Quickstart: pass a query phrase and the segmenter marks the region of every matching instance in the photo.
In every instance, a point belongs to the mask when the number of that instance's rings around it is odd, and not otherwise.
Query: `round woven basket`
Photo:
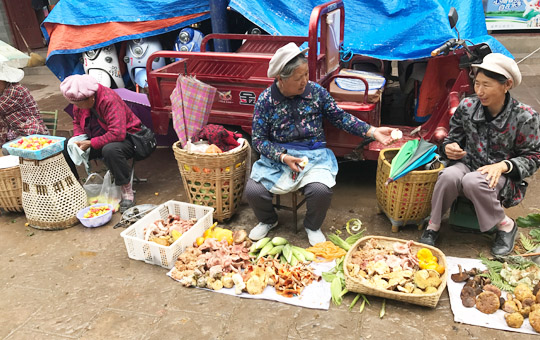
[[[431,200],[434,188],[439,173],[444,167],[441,163],[436,170],[418,170],[412,171],[395,181],[385,184],[389,177],[391,166],[391,160],[395,157],[400,148],[391,148],[381,150],[379,155],[378,162],[376,180],[376,194],[379,207],[387,216],[392,221],[392,231],[397,232],[400,226],[408,224],[417,224],[421,230],[424,219],[431,213]]]
[[[427,294],[417,294],[386,290],[372,286],[367,283],[362,281],[358,278],[351,276],[347,266],[351,261],[353,253],[359,248],[372,239],[374,239],[382,246],[389,249],[393,249],[393,244],[396,242],[406,244],[407,240],[378,236],[369,236],[362,238],[355,243],[346,254],[343,267],[344,271],[346,286],[347,290],[364,294],[376,296],[410,303],[435,308],[446,286],[448,269],[440,276],[442,281],[436,292]],[[420,248],[428,248],[432,253],[438,259],[438,263],[447,268],[447,264],[444,253],[437,248],[423,244],[412,242],[411,248],[414,255]]]
[[[0,169],[0,207],[7,211],[16,212],[23,212],[22,197],[22,183],[20,167],[18,166]]]
[[[246,169],[246,161],[250,146],[246,141],[239,150],[226,152],[217,154],[189,153],[181,147],[178,141],[173,145],[173,149],[181,175],[184,187],[191,203],[215,208],[213,218],[221,222],[232,217],[241,200],[244,188]]]
[[[61,153],[42,160],[34,160],[21,158],[20,163],[21,174],[23,185],[22,200],[23,206],[29,225],[37,229],[52,230],[57,230],[69,228],[79,222],[76,216],[77,212],[87,206],[87,201],[86,192],[74,176]]]

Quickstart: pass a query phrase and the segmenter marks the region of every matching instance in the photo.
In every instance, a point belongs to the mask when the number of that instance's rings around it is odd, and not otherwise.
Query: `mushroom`
[[[533,291],[533,295],[537,296],[537,295],[540,290],[540,281],[534,286]]]
[[[440,275],[434,270],[427,270],[423,269],[425,270],[420,270],[415,273],[414,276],[414,282],[418,288],[423,289],[427,288],[428,287],[433,287],[437,288],[441,283]]]
[[[486,314],[490,314],[494,313],[499,309],[500,305],[500,301],[496,294],[490,291],[485,291],[481,293],[476,297],[476,308],[480,311]]]
[[[246,231],[244,229],[240,229],[233,232],[233,241],[235,244],[239,244],[245,241],[247,237],[248,236]]]
[[[469,308],[473,307],[476,303],[476,296],[475,292],[473,288],[469,286],[464,286],[462,290],[460,295],[462,302],[463,306]]]
[[[509,314],[505,314],[504,318],[505,318],[506,321],[508,326],[514,328],[520,328],[523,323],[524,319],[522,315],[520,313],[516,312]]]
[[[499,297],[501,297],[501,292],[499,288],[491,284],[487,284],[483,286],[484,291],[490,291],[494,293]]]
[[[530,324],[536,332],[540,332],[540,311],[534,311],[529,314],[529,322]]]
[[[239,274],[234,274],[232,277],[233,281],[235,285],[235,294],[239,295],[243,292],[242,291],[246,286],[241,275]]]
[[[455,273],[451,275],[451,279],[455,282],[463,282],[469,279],[470,275],[463,271],[461,265],[459,264],[458,263],[459,273]]]

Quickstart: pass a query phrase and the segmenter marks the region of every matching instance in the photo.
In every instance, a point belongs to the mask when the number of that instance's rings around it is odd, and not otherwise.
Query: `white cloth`
[[[85,134],[74,136],[68,140],[67,149],[68,153],[70,157],[73,161],[75,165],[80,165],[84,163],[85,169],[87,174],[91,174],[89,158],[90,154],[90,147],[85,151],[79,148],[75,142],[86,140],[88,140],[88,136]]]
[[[251,295],[245,292],[236,296],[234,287],[229,289],[225,288],[215,291],[210,289],[210,291],[244,298],[257,299],[263,299],[276,301],[307,308],[329,310],[331,296],[330,283],[321,278],[321,281],[313,282],[310,285],[306,286],[300,295],[289,298],[280,295],[276,293],[274,287],[268,286],[265,289],[262,294],[255,295]],[[335,267],[335,261],[320,263],[312,262],[311,265],[315,273],[318,275],[331,270]],[[166,274],[169,276],[174,268]]]
[[[460,296],[464,283],[456,283],[451,278],[451,274],[459,272],[458,263],[462,266],[463,270],[469,270],[473,268],[486,269],[481,260],[475,259],[451,257],[446,256],[448,274],[447,285],[450,299],[451,309],[454,315],[454,321],[467,324],[502,330],[532,334],[537,334],[530,324],[528,318],[524,320],[521,328],[512,328],[508,326],[504,318],[505,312],[500,309],[493,314],[484,314],[474,307],[468,308],[463,306]]]

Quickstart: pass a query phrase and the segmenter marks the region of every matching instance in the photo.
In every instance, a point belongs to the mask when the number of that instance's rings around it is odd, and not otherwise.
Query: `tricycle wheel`
[[[392,232],[396,233],[399,232],[399,226],[395,225],[392,225]]]

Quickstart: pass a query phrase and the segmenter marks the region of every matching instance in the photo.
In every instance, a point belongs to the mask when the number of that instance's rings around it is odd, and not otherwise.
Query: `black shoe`
[[[496,236],[493,244],[491,250],[491,254],[502,256],[507,255],[512,252],[517,234],[518,230],[517,226],[514,221],[514,226],[512,231],[508,232],[500,231],[502,230],[497,230]]]
[[[429,229],[425,229],[423,233],[418,242],[421,243],[432,246],[435,246],[435,243],[439,235],[439,231],[431,230]]]
[[[122,199],[119,204],[120,206],[120,213],[123,213],[130,208],[133,207],[135,202],[131,200]]]

